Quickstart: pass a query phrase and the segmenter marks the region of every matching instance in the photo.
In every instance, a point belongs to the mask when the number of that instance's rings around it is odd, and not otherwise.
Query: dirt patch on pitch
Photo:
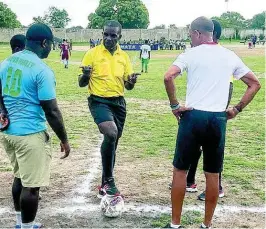
[[[238,47],[227,47],[231,50],[234,51],[237,55],[241,57],[256,56],[264,56],[265,51],[265,47],[263,46],[259,46],[255,48],[251,49],[247,49],[249,48],[245,46],[241,47],[237,46]]]
[[[254,56],[264,56],[265,50],[265,46],[259,45],[252,49],[248,49],[248,47],[243,45],[224,45],[224,47],[225,47],[235,52],[235,53],[241,57]],[[168,52],[164,54],[163,53],[164,51],[162,50],[160,54],[153,54],[152,57],[153,59],[172,58],[176,58],[180,53],[180,51],[175,50],[171,51],[174,53],[169,53],[169,50],[165,50]]]
[[[146,158],[140,157],[138,153],[120,144],[118,152],[116,169],[117,185],[125,196],[126,204],[135,206],[139,204],[142,207],[128,208],[121,218],[113,219],[108,219],[102,216],[98,207],[100,202],[96,197],[96,187],[100,179],[100,161],[99,144],[101,140],[96,126],[92,126],[92,120],[88,120],[90,124],[84,124],[82,129],[70,130],[72,142],[76,145],[73,149],[70,157],[65,160],[59,160],[60,155],[59,148],[56,144],[54,150],[54,156],[52,166],[52,174],[50,187],[41,189],[42,199],[40,203],[40,209],[37,220],[43,223],[48,227],[57,228],[97,228],[101,227],[116,228],[141,228],[150,227],[152,220],[164,212],[164,208],[169,209],[165,212],[170,213],[170,192],[167,185],[171,182],[172,170],[171,159],[173,152],[161,152],[161,157],[152,157]],[[11,189],[12,177],[12,173],[10,170],[9,161],[1,148],[0,155],[0,168],[2,168],[2,172],[0,172],[0,204],[1,208],[0,225],[5,225],[5,227],[14,227],[14,215],[12,211]],[[229,214],[216,214],[215,219],[215,225],[226,228],[231,227],[263,227],[264,219],[264,213],[250,213],[246,212]],[[88,113],[87,105],[85,102],[75,107],[69,102],[61,102],[60,107],[62,110],[66,121],[78,119],[80,117],[86,119],[90,117]],[[128,102],[137,104],[146,107],[150,110],[155,108],[159,112],[169,112],[166,101],[154,100],[151,102],[147,100],[128,99]],[[235,194],[230,194],[230,187],[233,185],[223,182],[226,192],[226,197],[218,202],[223,205],[234,203]],[[203,203],[196,200],[197,194],[188,194],[185,201],[190,207],[197,209],[203,207]],[[204,177],[200,171],[201,175],[197,175],[197,181],[200,190],[204,190]],[[131,153],[123,154],[124,150]],[[162,206],[157,209],[157,205]],[[192,225],[196,227],[199,225]]]
[[[152,59],[156,59],[171,58],[175,58],[181,53],[177,52],[179,53],[173,51],[173,54],[168,54],[170,53],[166,54],[152,54]],[[162,50],[161,52],[163,52]]]

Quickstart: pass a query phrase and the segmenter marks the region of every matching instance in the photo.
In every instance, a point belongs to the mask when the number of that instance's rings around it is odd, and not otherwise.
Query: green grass
[[[149,67],[149,74],[144,74],[140,76],[137,84],[133,91],[126,92],[126,97],[128,101],[128,113],[124,133],[120,143],[123,153],[129,157],[133,157],[132,155],[143,158],[143,163],[151,157],[169,161],[169,166],[172,160],[177,132],[177,124],[168,106],[168,101],[163,82],[163,76],[166,71],[173,61],[175,57],[167,57],[168,54],[176,54],[180,53],[176,51],[154,51],[151,55],[165,55],[151,60]],[[265,134],[265,80],[264,76],[265,70],[265,60],[264,56],[245,56],[241,58],[255,73],[259,75],[262,88],[252,103],[240,114],[233,120],[228,122],[225,159],[223,176],[226,183],[233,187],[227,190],[237,196],[236,202],[243,205],[256,204],[258,205],[265,200],[264,189],[265,167],[265,148],[264,144]],[[82,103],[86,103],[87,93],[86,88],[80,89],[77,84],[77,76],[79,69],[78,64],[71,64],[69,69],[64,69],[60,61],[59,52],[53,51],[46,62],[55,72],[57,83],[57,94],[59,102],[66,102],[73,105],[71,108],[63,110],[65,121],[72,146],[76,148],[80,146],[82,138],[89,128],[91,131],[91,135],[88,140],[97,143],[98,130],[89,114],[88,108],[84,113],[76,112]],[[186,73],[183,76],[176,79],[177,93],[177,98],[184,102],[186,87]],[[245,90],[245,85],[240,81],[235,81],[233,97],[231,104],[235,104],[239,101]],[[10,54],[9,46],[1,46],[0,53],[0,62]],[[72,52],[71,61],[80,62],[85,52]],[[241,199],[243,192],[238,191],[243,189],[246,196],[252,196],[254,200],[248,199]],[[131,59],[139,54],[136,52],[129,52]],[[138,60],[135,66],[136,71],[140,70],[140,64]],[[0,164],[0,171],[6,170]],[[56,139],[55,144],[59,143]]]
[[[184,226],[195,226],[195,228],[199,226],[202,222],[202,216],[201,212],[197,211],[186,211],[182,216],[181,225]],[[162,214],[161,216],[153,220],[151,225],[155,228],[163,228],[167,224],[171,222],[171,217],[167,214]]]

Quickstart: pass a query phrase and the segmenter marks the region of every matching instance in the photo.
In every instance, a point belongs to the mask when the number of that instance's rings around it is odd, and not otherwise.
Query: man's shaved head
[[[213,42],[213,38],[214,25],[212,21],[212,20],[202,16],[203,17],[199,17],[192,22],[190,26],[190,31],[189,31],[191,39],[192,46],[194,47],[202,44],[208,42]]]
[[[104,23],[104,27],[114,27],[119,28],[119,30],[120,34],[122,30],[122,26],[118,21],[114,20],[109,20]]]
[[[192,22],[190,28],[193,31],[197,30],[198,31],[202,33],[209,33],[207,32],[213,33],[214,29],[214,25],[211,19],[205,18],[207,17],[201,16],[203,17],[199,17]]]

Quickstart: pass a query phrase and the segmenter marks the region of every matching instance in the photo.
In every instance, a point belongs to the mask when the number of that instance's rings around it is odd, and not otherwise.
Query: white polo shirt
[[[225,111],[228,101],[229,93],[230,77],[233,75],[235,79],[239,79],[251,71],[234,52],[227,49],[219,45],[213,44],[202,44],[202,45],[192,48],[178,56],[172,65],[178,66],[181,70],[181,74],[185,71],[188,73],[187,80],[186,107],[191,107],[198,110],[214,112],[220,112]]]

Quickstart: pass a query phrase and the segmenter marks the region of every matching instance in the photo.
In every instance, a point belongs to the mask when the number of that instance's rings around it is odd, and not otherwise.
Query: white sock
[[[176,225],[172,223],[171,224],[172,229],[173,228],[177,228],[177,229],[181,226],[180,225]]]
[[[22,221],[21,220],[21,212],[20,211],[16,211],[16,223],[17,225],[21,225]]]
[[[34,222],[30,222],[32,223],[21,223],[21,229],[32,229],[34,224]]]

